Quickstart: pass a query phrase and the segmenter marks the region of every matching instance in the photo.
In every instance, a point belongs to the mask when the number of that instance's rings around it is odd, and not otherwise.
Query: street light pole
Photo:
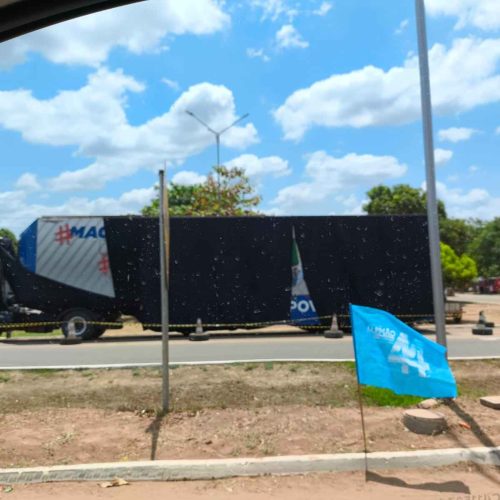
[[[216,166],[219,167],[221,166],[220,161],[220,138],[222,134],[230,129],[238,123],[248,117],[250,113],[247,113],[241,116],[228,126],[221,130],[217,131],[212,128],[195,114],[192,111],[186,110],[186,113],[197,121],[201,124],[210,132],[215,135],[216,143],[216,159],[217,163]],[[217,182],[219,197],[220,195],[220,176],[217,171]]]
[[[443,291],[442,272],[440,256],[440,246],[438,212],[436,189],[435,167],[431,97],[426,26],[424,0],[415,0],[419,57],[421,101],[426,173],[427,201],[427,212],[429,240],[432,284],[435,322],[437,342],[446,347],[447,343],[445,327],[444,295]]]

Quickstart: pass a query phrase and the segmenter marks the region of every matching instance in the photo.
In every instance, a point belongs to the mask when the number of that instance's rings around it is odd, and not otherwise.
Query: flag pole
[[[365,468],[365,482],[369,481],[368,480],[368,456],[367,458],[368,451],[366,435],[365,421],[364,416],[364,412],[362,399],[361,388],[359,381],[358,360],[356,349],[355,335],[355,331],[353,323],[353,317],[351,303],[349,306],[351,323],[351,327],[352,333],[355,358],[356,378],[357,386],[358,402],[360,410],[361,422],[363,441],[364,458]]]
[[[358,401],[360,410],[361,418],[362,430],[364,449],[365,474],[365,482],[369,481],[368,480],[368,459],[367,454],[368,454],[366,434],[364,415],[362,399],[361,391],[361,387],[359,383],[359,379],[357,379],[357,385]],[[357,372],[357,367],[356,369]],[[357,362],[356,365],[357,366]]]
[[[160,253],[161,294],[161,313],[162,335],[162,410],[165,415],[169,410],[169,292],[169,266],[170,248],[169,244],[170,236],[170,229],[168,205],[168,193],[165,187],[165,170],[159,170],[159,192],[160,204],[159,219]]]

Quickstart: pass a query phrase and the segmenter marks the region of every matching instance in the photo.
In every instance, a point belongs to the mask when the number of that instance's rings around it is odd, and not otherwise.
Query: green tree
[[[214,167],[204,183],[191,186],[182,186],[174,184],[169,185],[169,206],[171,215],[209,216],[214,215],[226,216],[251,215],[258,215],[255,209],[262,199],[255,192],[246,175],[244,169],[236,167],[230,168],[221,166]],[[143,215],[157,216],[159,212],[159,200],[157,194],[152,202],[142,210]]]
[[[441,243],[441,260],[444,284],[447,286],[462,288],[466,286],[473,279],[477,276],[477,267],[475,262],[471,257],[466,254],[458,256],[450,246],[444,243]]]
[[[169,211],[171,215],[184,215],[189,214],[192,209],[195,197],[195,193],[201,188],[201,185],[192,185],[188,186],[171,183],[168,187],[169,207]],[[145,207],[141,210],[141,213],[146,216],[158,216],[159,212],[159,196],[157,194],[150,204]]]
[[[422,214],[426,214],[426,192],[422,189],[414,188],[406,184],[400,184],[392,187],[381,185],[376,186],[367,192],[368,202],[363,206],[363,210],[368,214],[373,215],[393,215]],[[438,214],[441,219],[446,219],[446,212],[444,203],[438,200]]]
[[[471,254],[477,262],[479,274],[486,277],[500,276],[500,216],[487,223],[481,229],[470,246],[470,250]]]
[[[8,229],[6,228],[0,228],[0,238],[5,237],[3,238],[7,238],[11,240],[16,251],[17,251],[18,245],[18,241],[14,233]]]
[[[482,227],[484,224],[481,220],[473,219],[467,220],[454,218],[440,219],[440,240],[448,245],[459,255],[470,252],[470,248],[471,244],[481,231]]]

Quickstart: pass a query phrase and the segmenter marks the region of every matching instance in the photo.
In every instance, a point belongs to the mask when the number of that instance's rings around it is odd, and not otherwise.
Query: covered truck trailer
[[[301,258],[302,270],[310,297],[310,306],[317,315],[317,329],[328,326],[333,313],[338,314],[342,325],[348,326],[348,304],[353,303],[386,309],[408,322],[433,316],[426,218],[422,216],[260,217],[175,217],[171,218],[170,320],[175,331],[191,331],[198,317],[206,324],[228,327],[250,327],[266,324],[291,322],[292,254],[293,232]],[[113,322],[117,328],[122,315],[134,316],[146,329],[160,330],[160,309],[159,234],[158,219],[138,216],[111,217],[43,217],[34,222],[21,235],[18,256],[5,241],[0,246],[1,275],[13,293],[10,302],[1,306],[0,329],[12,328],[12,323],[20,323],[18,329],[47,330],[61,325],[66,335],[68,322],[73,321],[78,335],[87,339],[99,337]]]

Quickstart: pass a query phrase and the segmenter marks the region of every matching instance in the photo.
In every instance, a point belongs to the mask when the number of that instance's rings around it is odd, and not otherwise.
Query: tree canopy
[[[466,285],[477,276],[477,267],[475,262],[471,257],[466,254],[458,256],[450,246],[444,243],[441,243],[441,260],[444,282],[446,286],[464,287]]]
[[[489,277],[496,276],[500,276],[500,217],[497,217],[483,226],[473,241],[470,246],[472,255],[478,264],[479,275]]]
[[[189,214],[189,212],[192,208],[194,201],[195,193],[200,189],[200,185],[192,185],[188,186],[171,183],[168,187],[169,203],[169,211],[171,215],[184,215]],[[144,207],[141,212],[145,216],[159,216],[159,195],[157,194],[150,204]]]
[[[369,199],[367,203],[363,205],[363,209],[367,214],[374,215],[399,215],[422,214],[426,214],[426,192],[422,189],[412,187],[406,184],[400,184],[392,187],[381,185],[376,186],[368,191],[367,195]],[[438,213],[440,218],[446,218],[446,212],[444,203],[438,200]]]
[[[226,216],[257,215],[256,208],[262,199],[256,193],[243,169],[238,167],[228,168],[224,166],[214,167],[204,183],[188,186],[171,183],[168,187],[170,215],[205,216],[215,215]],[[157,194],[150,204],[142,209],[142,215],[155,216],[159,215],[159,198]]]
[[[471,252],[471,244],[481,231],[484,224],[482,221],[475,219],[471,219],[467,220],[455,218],[446,218],[439,221],[440,231],[440,240],[448,245],[459,255]]]
[[[17,251],[18,245],[18,241],[14,233],[8,229],[6,228],[0,228],[0,238],[5,237],[3,238],[7,238],[11,240],[16,251]]]

